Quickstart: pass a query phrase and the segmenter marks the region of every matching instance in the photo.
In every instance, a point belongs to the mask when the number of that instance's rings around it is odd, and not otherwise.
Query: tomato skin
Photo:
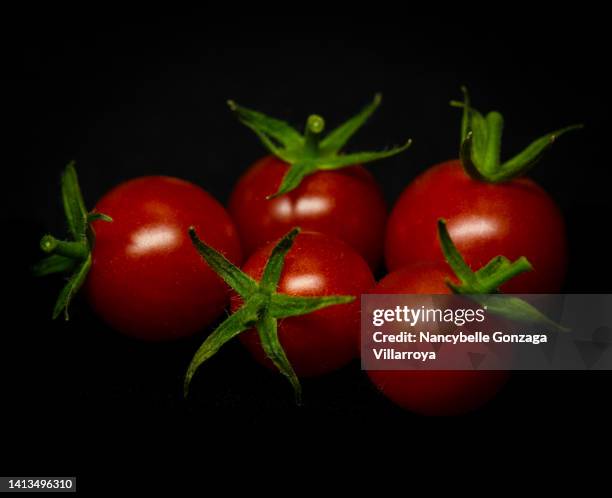
[[[407,370],[368,370],[367,374],[376,387],[388,398],[396,404],[407,410],[423,415],[459,415],[478,409],[495,396],[508,379],[509,373],[505,371],[464,371],[460,370],[444,371],[429,370],[425,371]],[[445,283],[446,279],[456,280],[444,265],[432,263],[425,263],[408,266],[387,275],[368,293],[377,294],[451,294]]]
[[[509,293],[557,293],[561,290],[567,266],[567,246],[565,226],[560,210],[548,194],[531,179],[519,178],[506,183],[493,185],[471,179],[464,171],[460,161],[454,160],[434,166],[419,176],[404,190],[391,213],[386,233],[385,252],[387,268],[391,271],[413,263],[426,261],[444,262],[437,234],[436,223],[439,218],[445,218],[451,238],[472,269],[480,268],[495,256],[502,255],[513,260],[525,255],[535,270],[518,276],[502,286],[503,291]]]
[[[296,238],[293,246],[287,255],[277,290],[280,293],[297,296],[349,295],[357,296],[353,303],[331,306],[305,315],[279,320],[278,328],[279,338],[287,356],[298,376],[313,376],[325,374],[343,366],[359,355],[360,319],[360,295],[374,285],[374,279],[365,260],[349,246],[338,239],[316,232],[302,232]],[[243,270],[258,281],[261,277],[267,260],[276,242],[272,242],[256,251],[244,264]],[[277,369],[265,354],[260,344],[259,337],[255,330],[249,330],[239,335],[242,342],[258,362],[272,369]],[[242,303],[235,295],[232,299],[232,310],[239,308]]]
[[[387,208],[381,190],[370,173],[361,166],[353,166],[334,171],[319,171],[305,177],[297,188],[287,194],[268,200],[267,196],[276,192],[288,168],[288,164],[273,156],[267,156],[257,161],[238,181],[229,200],[229,210],[237,226],[245,253],[250,254],[264,244],[277,239],[297,225],[305,230],[327,233],[342,240],[359,252],[374,269],[382,260],[384,237],[384,228],[387,217]]]
[[[161,176],[148,176],[131,180],[118,186],[106,194],[97,204],[94,210],[111,216],[114,222],[97,221],[93,224],[96,240],[93,252],[93,264],[86,283],[86,292],[93,309],[113,328],[135,338],[155,341],[173,339],[190,335],[204,328],[220,315],[228,301],[229,291],[219,277],[206,265],[192,245],[187,230],[193,224],[201,237],[235,263],[241,262],[241,250],[237,232],[227,212],[213,197],[196,185],[179,179]]]

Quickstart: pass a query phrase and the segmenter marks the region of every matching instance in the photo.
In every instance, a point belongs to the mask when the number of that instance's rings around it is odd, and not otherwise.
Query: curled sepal
[[[84,260],[80,263],[61,291],[54,307],[52,318],[56,319],[63,311],[65,319],[68,320],[69,316],[68,308],[71,301],[83,284],[91,267],[92,261],[91,254],[88,254]]]
[[[90,212],[87,216],[87,221],[90,223],[94,221],[99,221],[112,222],[113,220],[111,217],[105,214],[96,212]]]
[[[520,274],[533,269],[526,257],[521,257],[513,262],[503,256],[494,257],[486,265],[475,272],[472,271],[463,258],[452,241],[447,229],[445,220],[441,219],[438,222],[438,234],[442,250],[445,258],[460,283],[460,285],[448,280],[446,285],[456,294],[467,295],[483,306],[487,306],[487,311],[515,321],[538,323],[560,330],[567,330],[551,320],[530,304],[524,300],[514,296],[499,296],[499,287],[516,276]]]
[[[572,125],[549,133],[535,140],[518,154],[504,162],[501,161],[501,141],[504,122],[501,114],[495,110],[484,115],[471,106],[467,88],[461,87],[464,97],[464,102],[451,101],[452,106],[462,108],[460,158],[467,173],[475,179],[491,183],[498,183],[505,182],[525,174],[539,161],[554,142],[562,135],[570,131],[582,128],[581,124]]]
[[[296,374],[288,359],[278,336],[278,319],[307,314],[329,306],[345,304],[354,300],[355,296],[294,296],[278,293],[277,289],[283,270],[285,259],[300,231],[299,227],[295,228],[282,237],[272,250],[264,269],[261,280],[257,282],[226,259],[219,253],[200,239],[193,228],[189,228],[189,233],[195,248],[214,271],[242,297],[244,304],[215,330],[205,341],[192,360],[185,376],[184,391],[186,396],[192,378],[199,366],[217,352],[222,345],[233,337],[248,329],[255,327],[259,335],[260,341],[265,353],[277,368],[292,383],[297,403],[301,404],[301,387]]]
[[[95,243],[95,235],[91,223],[95,221],[113,221],[110,217],[102,213],[87,212],[79,184],[74,162],[72,160],[64,170],[61,181],[62,199],[70,240],[60,240],[48,234],[42,237],[40,244],[41,250],[50,255],[33,266],[32,271],[37,276],[42,276],[54,273],[71,273],[67,283],[60,293],[54,307],[52,317],[56,318],[64,311],[65,320],[69,318],[68,309],[70,302],[84,282],[92,264],[92,258],[91,253]]]
[[[470,104],[470,100],[469,93],[466,86],[461,86],[461,91],[463,95],[463,102],[459,103],[455,101],[451,101],[451,106],[460,106],[462,109],[462,117],[461,126],[460,145],[466,139],[470,129],[470,117],[469,113],[471,108]]]
[[[302,405],[302,391],[300,382],[287,357],[278,337],[277,322],[277,318],[271,315],[268,309],[258,321],[256,326],[264,352],[277,368],[281,374],[287,378],[293,387],[296,405]]]
[[[228,101],[230,109],[235,112],[241,122],[254,131],[268,150],[290,165],[277,191],[267,197],[272,198],[289,192],[297,188],[305,177],[319,170],[332,170],[391,157],[400,153],[410,146],[410,140],[401,146],[377,152],[362,152],[343,155],[341,150],[352,136],[361,128],[380,104],[381,95],[377,94],[372,102],[366,106],[356,115],[335,129],[324,137],[325,120],[321,116],[311,115],[307,120],[305,130],[303,135],[285,122],[237,105],[234,101]]]

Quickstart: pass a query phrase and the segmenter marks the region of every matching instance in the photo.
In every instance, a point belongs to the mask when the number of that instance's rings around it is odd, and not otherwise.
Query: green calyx
[[[233,101],[228,101],[229,108],[235,112],[241,122],[253,130],[270,152],[290,165],[277,192],[268,197],[272,198],[287,193],[296,188],[305,176],[320,170],[333,170],[357,164],[361,164],[387,158],[398,154],[410,146],[411,139],[401,146],[382,151],[341,154],[341,150],[352,136],[360,129],[380,104],[382,96],[378,93],[372,102],[364,108],[356,115],[323,137],[325,122],[321,116],[311,115],[307,120],[304,135],[301,134],[286,122],[267,116],[259,112],[239,106]]]
[[[460,157],[465,170],[474,179],[491,183],[501,183],[523,175],[537,163],[556,140],[560,136],[570,131],[582,128],[581,124],[573,125],[551,132],[535,140],[518,154],[501,163],[501,141],[503,126],[503,117],[499,112],[495,111],[490,112],[484,116],[471,106],[468,92],[466,87],[461,87],[464,97],[463,102],[451,101],[451,106],[463,108],[461,132]]]
[[[242,298],[244,304],[211,333],[196,352],[188,368],[184,381],[184,396],[188,395],[190,384],[194,374],[203,363],[210,358],[229,340],[252,327],[257,330],[263,348],[266,354],[278,369],[290,382],[293,388],[297,405],[301,403],[301,385],[285,353],[278,336],[278,319],[304,315],[329,306],[354,302],[355,296],[332,296],[310,297],[292,296],[276,292],[284,264],[285,257],[301,229],[295,228],[285,235],[273,249],[265,267],[261,280],[257,282],[229,261],[221,254],[198,238],[195,229],[191,226],[189,233],[193,244],[206,263]]]
[[[69,162],[62,176],[62,199],[69,232],[70,240],[59,240],[48,234],[43,236],[40,243],[41,250],[49,255],[33,267],[33,273],[38,276],[42,276],[57,273],[66,273],[71,275],[60,293],[53,310],[53,319],[57,318],[63,311],[66,320],[69,319],[68,308],[72,299],[84,282],[91,266],[92,262],[91,252],[95,241],[95,236],[91,223],[96,220],[111,222],[111,218],[101,213],[87,212],[79,185],[74,162]]]
[[[445,220],[438,219],[438,235],[442,251],[446,261],[459,281],[459,284],[447,280],[447,285],[453,293],[463,295],[470,295],[473,299],[492,313],[516,321],[540,324],[551,327],[557,330],[566,331],[568,330],[551,320],[526,301],[517,297],[505,296],[501,298],[498,287],[520,274],[534,269],[526,257],[521,257],[513,262],[503,256],[494,257],[485,266],[474,272],[465,261],[451,239],[447,229]]]

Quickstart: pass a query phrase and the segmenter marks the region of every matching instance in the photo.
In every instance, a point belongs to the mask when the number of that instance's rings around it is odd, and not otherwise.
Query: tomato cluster
[[[534,269],[505,282],[501,290],[516,293],[552,293],[560,291],[567,263],[567,247],[563,217],[553,199],[525,174],[549,145],[570,127],[546,135],[506,162],[500,162],[501,114],[482,115],[472,108],[465,92],[463,112],[460,158],[430,167],[407,186],[388,216],[381,188],[362,164],[399,154],[411,144],[378,152],[341,153],[347,142],[379,106],[380,96],[355,116],[324,136],[324,118],[309,116],[303,135],[286,123],[229,102],[230,108],[244,124],[255,131],[270,154],[257,161],[239,178],[226,209],[201,187],[180,179],[161,176],[140,177],[122,183],[103,196],[91,211],[86,211],[73,164],[68,165],[62,179],[63,200],[70,236],[66,241],[45,235],[40,247],[50,255],[34,268],[39,275],[64,272],[71,275],[57,300],[53,317],[66,313],[73,297],[82,285],[93,310],[114,329],[141,340],[170,340],[192,335],[212,324],[229,304],[231,315],[209,335],[196,353],[186,375],[186,392],[194,372],[226,342],[238,335],[257,361],[286,375],[300,398],[300,376],[321,375],[341,367],[359,355],[359,295],[366,293],[407,294],[450,294],[455,288],[446,282],[461,280],[461,271],[477,270],[494,258],[528,259]],[[491,398],[507,378],[506,372],[444,371],[368,371],[368,375],[383,394],[402,407],[424,414],[460,413],[474,409]],[[389,273],[376,284],[372,272],[378,269],[384,257]],[[449,251],[455,251],[465,268],[448,267]]]

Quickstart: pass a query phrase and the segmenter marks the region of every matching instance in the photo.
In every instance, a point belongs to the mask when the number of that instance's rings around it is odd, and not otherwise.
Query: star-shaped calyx
[[[320,116],[315,114],[308,117],[303,135],[287,123],[264,114],[238,105],[233,101],[228,101],[229,108],[235,112],[240,121],[255,132],[265,147],[274,155],[287,163],[289,167],[277,192],[271,195],[270,198],[285,194],[298,187],[304,177],[317,171],[327,171],[370,162],[390,157],[400,153],[409,147],[411,143],[410,139],[401,146],[382,151],[342,154],[341,150],[352,136],[361,128],[380,104],[382,97],[378,93],[372,102],[366,106],[356,115],[323,137],[322,134],[325,128],[325,120]]]
[[[57,273],[69,273],[70,277],[59,295],[53,310],[53,319],[57,318],[63,311],[66,321],[69,317],[68,310],[71,301],[85,281],[92,264],[92,258],[91,253],[95,243],[95,234],[91,225],[93,221],[99,220],[111,222],[111,218],[105,214],[87,211],[78,181],[74,162],[70,162],[65,169],[61,180],[62,198],[69,234],[69,240],[59,240],[48,234],[42,237],[40,244],[41,249],[50,255],[42,260],[33,267],[33,273],[38,276],[42,276]]]
[[[501,255],[493,258],[484,266],[476,271],[472,271],[454,244],[447,229],[445,219],[438,219],[438,235],[442,251],[446,261],[457,278],[460,282],[459,285],[447,279],[446,284],[453,293],[468,296],[477,303],[486,308],[488,312],[517,322],[539,324],[558,331],[568,331],[564,328],[549,318],[525,300],[515,296],[503,295],[499,292],[499,287],[519,274],[533,270],[532,266],[524,255],[513,262]]]
[[[187,396],[192,377],[200,366],[211,357],[228,341],[246,330],[254,328],[258,331],[261,344],[266,354],[282,374],[287,377],[293,387],[297,404],[301,403],[301,384],[288,359],[278,337],[278,320],[294,316],[304,315],[329,306],[354,302],[355,296],[329,296],[311,297],[295,296],[279,293],[277,289],[286,256],[301,229],[295,227],[281,239],[273,249],[265,267],[260,282],[255,280],[230,262],[220,253],[199,239],[195,230],[192,226],[188,231],[194,246],[206,262],[242,299],[243,305],[212,332],[196,352],[188,368],[184,382],[184,394]]]
[[[492,183],[499,183],[508,181],[525,174],[530,169],[542,158],[545,153],[560,136],[570,131],[582,128],[582,124],[571,125],[549,133],[535,140],[518,154],[502,163],[501,158],[501,143],[504,120],[502,114],[497,111],[492,111],[484,115],[471,106],[468,92],[466,87],[461,87],[464,98],[463,102],[451,101],[451,106],[463,109],[461,129],[460,158],[466,173],[476,180]]]

